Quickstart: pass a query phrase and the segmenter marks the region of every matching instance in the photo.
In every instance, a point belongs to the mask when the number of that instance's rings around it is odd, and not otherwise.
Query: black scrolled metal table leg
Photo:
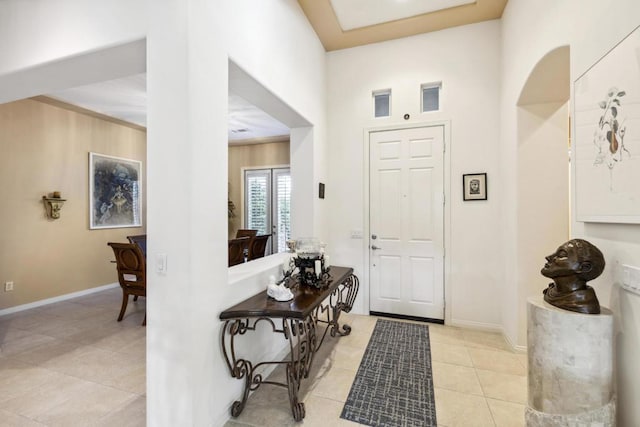
[[[287,364],[287,385],[292,413],[295,420],[300,422],[305,416],[305,410],[304,403],[299,401],[299,390],[302,379],[307,378],[310,370],[317,347],[316,326],[317,321],[314,316],[309,316],[303,320],[297,319],[283,319],[283,328],[285,332],[285,337],[289,340],[290,348],[290,360]]]
[[[241,400],[235,401],[231,408],[231,415],[235,417],[239,416],[245,407],[251,388],[253,374],[252,376],[252,372],[253,368],[252,367],[251,362],[244,360],[240,360],[236,363],[236,367],[234,369],[234,376],[237,378],[244,378],[244,385],[243,394]]]
[[[250,326],[248,319],[236,319],[226,321],[222,330],[221,338],[224,357],[231,374],[233,377],[244,381],[243,393],[240,400],[235,401],[232,405],[231,410],[231,415],[235,417],[239,416],[243,410],[248,399],[250,391],[255,390],[263,381],[262,375],[256,374],[255,368],[261,364],[254,366],[251,361],[237,357],[235,350],[235,338],[239,335],[243,335],[250,330],[255,330],[255,324],[261,320],[266,320],[274,326],[272,321],[268,319],[258,319]]]
[[[341,329],[339,322],[338,322],[341,312],[350,312],[355,301],[359,287],[359,282],[358,277],[352,274],[335,290],[330,299],[330,304],[332,311],[332,318],[329,323],[331,326],[331,336],[335,337],[336,335],[345,336],[349,335],[351,331],[351,326],[344,324]]]
[[[332,306],[332,319],[330,322],[331,328],[330,333],[332,337],[335,337],[336,335],[345,336],[349,335],[351,331],[351,327],[347,324],[342,325],[342,332],[341,327],[338,321],[340,316],[341,311],[342,311],[339,305],[336,306]]]
[[[305,407],[303,402],[299,402],[298,398],[298,394],[300,383],[300,378],[296,378],[294,370],[291,364],[287,364],[287,377],[288,391],[291,408],[293,416],[296,421],[301,421],[305,416]]]

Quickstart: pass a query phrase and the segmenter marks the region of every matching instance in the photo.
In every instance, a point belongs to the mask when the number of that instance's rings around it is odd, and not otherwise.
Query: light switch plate
[[[640,295],[640,268],[633,266],[622,264],[622,287],[626,290],[633,293]]]
[[[158,274],[165,275],[167,271],[167,254],[163,253],[160,253],[156,254],[156,270]]]

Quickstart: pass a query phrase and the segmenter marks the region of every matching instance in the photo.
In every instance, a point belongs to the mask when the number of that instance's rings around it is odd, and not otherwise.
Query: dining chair
[[[134,295],[134,301],[139,296],[146,297],[146,265],[145,258],[139,246],[134,243],[121,243],[111,242],[107,244],[113,249],[116,261],[119,282],[123,292],[123,298],[120,312],[117,320],[121,321],[125,313],[130,295]],[[142,325],[146,326],[146,311]]]
[[[257,234],[258,230],[254,229],[238,229],[236,232],[236,238],[245,237],[249,237],[250,239],[247,245],[244,249],[244,256],[245,260],[249,260],[248,253],[249,248],[251,245],[253,240]]]
[[[272,234],[267,234],[263,235],[256,236],[252,239],[249,245],[248,256],[248,260],[250,261],[255,259],[260,258],[265,256],[266,248],[268,241]]]
[[[245,237],[249,237],[251,238],[256,236],[258,230],[252,229],[238,229],[236,232],[236,238]]]
[[[140,248],[142,252],[146,259],[147,240],[147,236],[148,235],[145,234],[141,235],[137,235],[127,236],[127,240],[128,239],[130,243],[134,243],[138,245]]]
[[[245,262],[245,249],[247,249],[251,240],[251,238],[247,236],[234,239],[228,240],[228,265],[231,266],[239,264]]]

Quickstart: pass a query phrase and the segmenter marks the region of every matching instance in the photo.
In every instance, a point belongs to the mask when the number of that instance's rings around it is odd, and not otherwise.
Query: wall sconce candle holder
[[[60,212],[63,205],[66,199],[62,199],[59,191],[54,191],[51,197],[44,196],[42,197],[45,208],[47,215],[50,219],[60,219]]]

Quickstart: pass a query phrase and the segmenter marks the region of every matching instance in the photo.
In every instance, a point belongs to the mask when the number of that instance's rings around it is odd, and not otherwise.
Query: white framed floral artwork
[[[574,112],[575,134],[572,146],[575,171],[576,220],[585,222],[640,223],[640,26],[608,52],[574,82]]]

